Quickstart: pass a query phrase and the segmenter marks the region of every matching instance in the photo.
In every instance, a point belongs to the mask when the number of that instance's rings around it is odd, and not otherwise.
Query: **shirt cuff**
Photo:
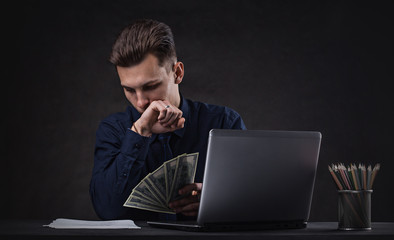
[[[125,134],[122,143],[121,150],[120,148],[121,153],[127,156],[132,157],[136,157],[140,155],[141,151],[142,150],[146,148],[149,143],[149,137],[145,137],[140,135],[136,133],[130,129],[128,129]]]

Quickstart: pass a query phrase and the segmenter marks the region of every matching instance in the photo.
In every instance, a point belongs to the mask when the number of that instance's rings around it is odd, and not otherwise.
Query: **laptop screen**
[[[304,131],[276,131],[254,130],[230,130],[214,129],[210,132],[199,213],[197,220],[199,224],[237,222],[259,222],[308,221],[320,147],[321,137],[320,132]]]

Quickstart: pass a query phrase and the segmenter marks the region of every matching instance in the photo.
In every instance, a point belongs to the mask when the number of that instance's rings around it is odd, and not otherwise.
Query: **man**
[[[102,121],[97,130],[93,172],[90,187],[90,195],[97,215],[102,219],[121,219],[125,218],[149,220],[162,219],[174,219],[174,215],[158,213],[123,207],[124,203],[134,187],[150,172],[152,172],[165,161],[184,153],[191,153],[200,152],[195,180],[197,182],[185,186],[179,190],[179,194],[187,196],[179,200],[171,202],[168,206],[175,210],[179,219],[197,216],[199,205],[199,195],[201,191],[209,130],[215,128],[246,129],[240,115],[230,108],[206,104],[185,99],[179,92],[179,85],[182,81],[184,76],[184,66],[182,62],[177,61],[175,46],[171,30],[167,25],[153,20],[137,20],[123,30],[114,43],[110,58],[110,62],[115,65],[126,97],[131,104],[124,112],[113,114]],[[169,150],[160,140],[169,137]]]

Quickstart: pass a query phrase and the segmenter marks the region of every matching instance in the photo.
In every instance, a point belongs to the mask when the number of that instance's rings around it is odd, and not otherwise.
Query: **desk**
[[[233,232],[191,232],[153,228],[147,225],[146,222],[136,221],[136,224],[142,228],[138,230],[126,229],[109,230],[75,229],[70,230],[58,229],[54,229],[42,226],[51,222],[51,220],[12,220],[8,221],[4,220],[0,220],[0,239],[109,239],[113,240],[122,239],[134,240],[143,239],[185,239],[189,240],[200,239],[206,240],[213,239],[217,240],[224,239],[262,239],[266,240],[275,239],[328,239],[332,240],[343,239],[394,239],[394,222],[378,222],[372,223],[372,230],[368,231],[341,231],[337,230],[337,222],[310,222],[306,229],[272,230]]]

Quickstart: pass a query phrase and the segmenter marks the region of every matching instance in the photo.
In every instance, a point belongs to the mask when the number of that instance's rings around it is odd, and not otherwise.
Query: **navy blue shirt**
[[[93,171],[90,186],[90,194],[94,208],[98,216],[102,219],[156,220],[161,218],[163,214],[126,207],[122,206],[132,190],[148,173],[152,172],[168,159],[163,159],[162,146],[158,139],[158,135],[154,134],[150,137],[141,136],[130,129],[133,123],[140,118],[141,114],[132,106],[128,106],[125,112],[112,114],[101,122],[96,133],[96,140]],[[246,129],[243,121],[239,114],[230,108],[191,101],[181,97],[181,103],[180,108],[186,121],[183,128],[171,133],[170,142],[173,157],[186,153],[192,153],[199,152],[198,164],[194,182],[202,182],[204,170],[209,131],[214,128],[221,129]]]

